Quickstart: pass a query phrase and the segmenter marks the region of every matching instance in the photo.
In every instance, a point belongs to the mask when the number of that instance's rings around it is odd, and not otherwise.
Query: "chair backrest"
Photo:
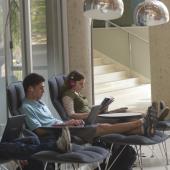
[[[22,103],[22,101],[25,97],[25,94],[23,86],[21,81],[16,82],[12,83],[7,87],[7,91],[8,107],[10,112],[12,116],[20,115],[21,114],[18,110]]]
[[[64,84],[66,78],[67,77],[62,74],[61,75],[51,76],[53,77],[49,78],[48,82],[49,86],[50,97],[53,105],[56,110],[59,114],[63,120],[68,120],[69,118],[62,104],[62,87]]]

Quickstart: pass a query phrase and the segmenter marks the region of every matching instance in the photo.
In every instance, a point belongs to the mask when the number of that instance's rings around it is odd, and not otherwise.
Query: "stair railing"
[[[120,26],[109,20],[105,22],[105,27],[110,27],[110,25],[111,25],[127,33],[128,33],[128,37],[129,47],[129,67],[131,71],[133,64],[132,49],[132,45],[130,39],[130,37],[131,35],[135,37],[143,42],[147,44],[149,44],[149,41],[138,35],[133,32],[130,31],[125,28]]]

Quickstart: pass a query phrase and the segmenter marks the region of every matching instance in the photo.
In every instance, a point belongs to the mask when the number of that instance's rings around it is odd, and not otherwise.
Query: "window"
[[[11,65],[10,70],[10,81],[22,80],[23,74],[23,62],[22,64],[23,58],[22,54],[21,39],[21,7],[19,1],[20,0],[11,0],[10,3],[10,12],[9,10],[10,17],[9,15],[10,23],[10,32],[11,36],[10,47],[11,50],[10,55],[11,59],[11,63],[8,63]]]

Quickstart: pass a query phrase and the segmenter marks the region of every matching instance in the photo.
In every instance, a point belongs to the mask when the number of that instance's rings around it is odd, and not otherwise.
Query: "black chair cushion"
[[[7,93],[8,105],[11,115],[14,116],[20,114],[18,110],[18,109],[21,105],[22,104],[22,100],[25,98],[25,94],[23,86],[21,81],[19,81],[17,82],[11,83],[7,88]]]
[[[109,152],[106,149],[94,146],[82,146],[73,144],[73,148],[71,152],[63,153],[63,154],[55,152],[56,151],[42,151],[35,154],[31,157],[38,159],[39,160],[52,162],[69,163],[91,163],[100,161],[106,158],[107,157]]]
[[[167,120],[163,121],[159,121],[157,125],[157,129],[160,130],[165,131],[170,130],[170,120]]]
[[[62,88],[64,84],[64,82],[66,78],[64,75],[59,75],[51,77],[48,81],[49,87],[50,97],[53,105],[56,110],[59,114],[61,116],[62,120],[67,120],[69,119],[67,114],[63,106],[62,105],[62,100],[61,102],[62,94]]]
[[[159,131],[156,131],[156,133],[153,137],[149,137],[138,135],[130,135],[116,134],[105,135],[101,137],[101,141],[102,140],[109,143],[113,143],[122,144],[127,145],[125,144],[132,145],[152,145],[160,143],[166,140],[169,136]]]

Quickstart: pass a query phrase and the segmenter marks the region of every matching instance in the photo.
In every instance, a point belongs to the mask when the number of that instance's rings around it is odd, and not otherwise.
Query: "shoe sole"
[[[71,139],[70,132],[68,127],[64,127],[63,129],[63,133],[64,137],[67,147],[67,151],[71,151]]]
[[[151,104],[153,105],[149,107],[148,110],[146,117],[147,125],[146,131],[144,132],[146,132],[145,135],[149,137],[154,136],[156,128],[156,126],[158,121],[157,114],[158,113],[157,110],[157,104],[153,103],[155,104]]]
[[[160,110],[161,110],[167,107],[164,101],[162,99],[160,102]]]
[[[158,120],[161,121],[163,121],[165,118],[169,113],[169,108],[168,107],[164,108],[164,109],[159,112],[161,112]]]

